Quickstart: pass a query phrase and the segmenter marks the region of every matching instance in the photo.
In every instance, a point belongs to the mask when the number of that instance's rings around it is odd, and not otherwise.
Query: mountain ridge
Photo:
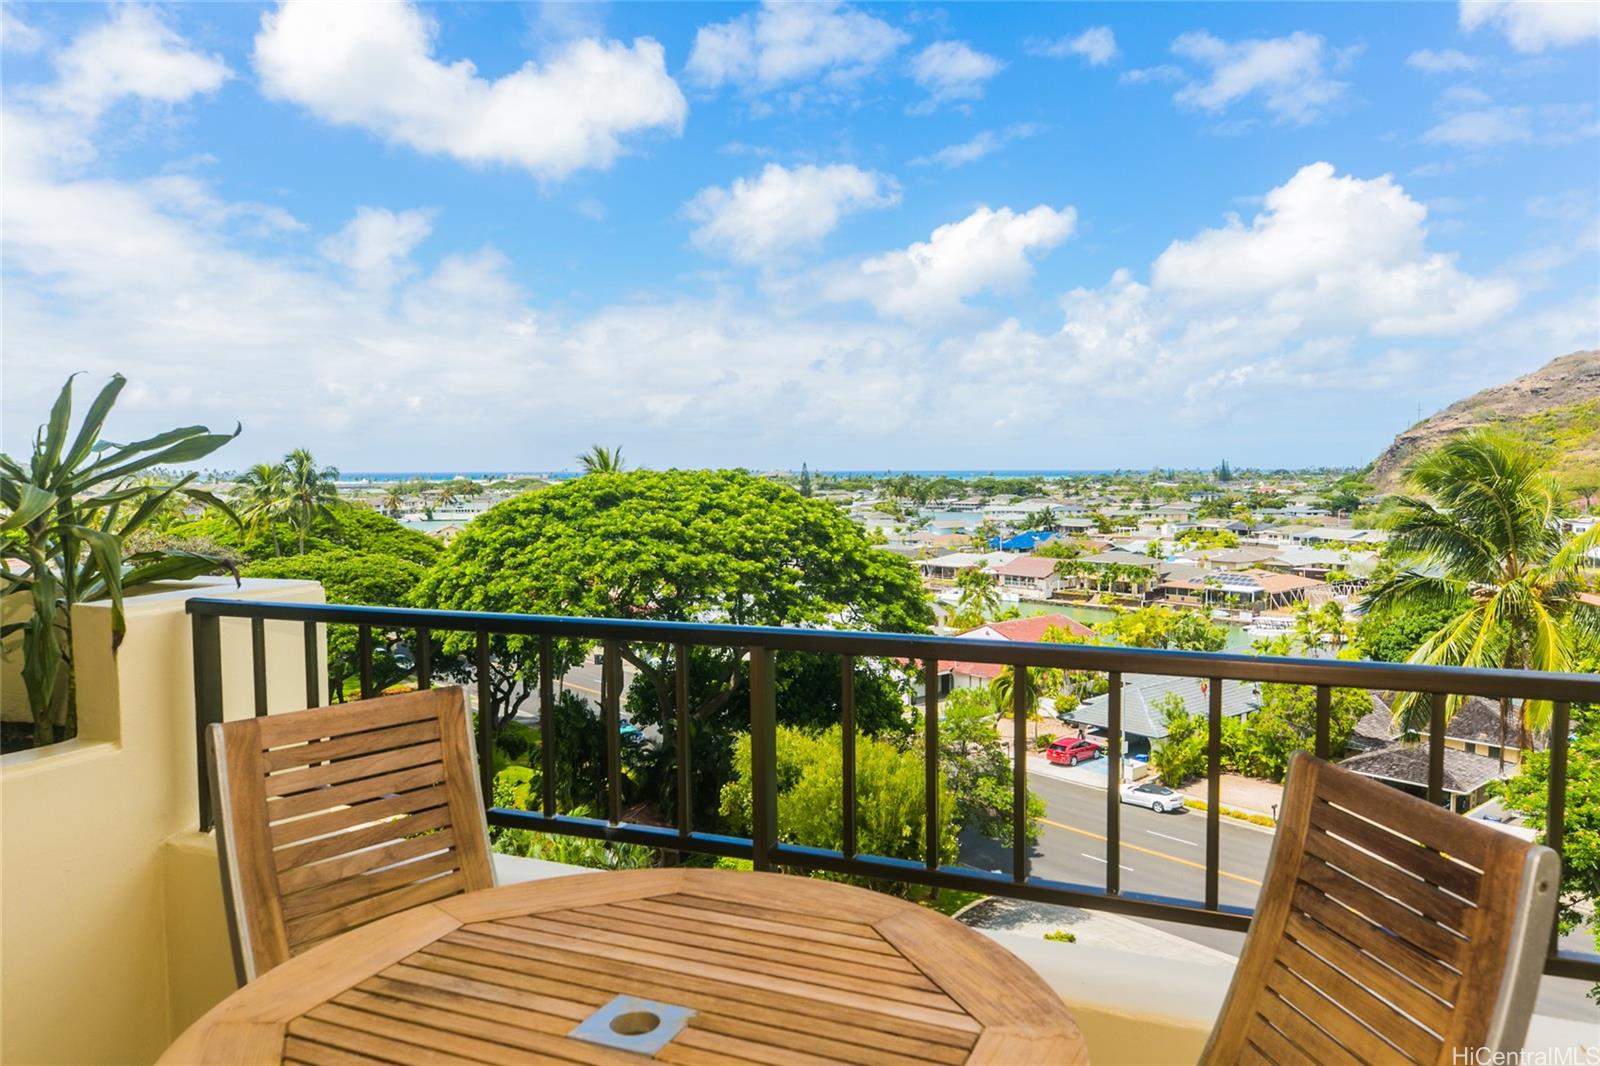
[[[1557,357],[1540,368],[1504,384],[1488,387],[1452,404],[1401,432],[1370,467],[1369,478],[1381,492],[1400,489],[1405,467],[1415,456],[1425,453],[1453,435],[1491,424],[1523,431],[1556,451],[1555,473],[1568,485],[1600,480],[1600,350],[1586,350]]]

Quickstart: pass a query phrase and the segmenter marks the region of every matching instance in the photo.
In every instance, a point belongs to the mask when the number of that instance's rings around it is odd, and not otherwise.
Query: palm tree
[[[384,512],[391,517],[398,518],[403,511],[405,497],[398,483],[392,483],[385,493],[383,498],[382,505]]]
[[[989,689],[996,711],[1002,715],[1009,715],[1012,710],[1019,668],[1006,666],[990,683]],[[1023,699],[1027,719],[1037,718],[1041,684],[1033,669],[1023,667],[1020,675],[1024,686]]]
[[[585,474],[620,473],[625,469],[621,447],[608,448],[597,444],[577,457],[578,463]]]
[[[284,467],[280,464],[258,463],[247,470],[238,478],[232,496],[240,517],[249,533],[269,532],[272,540],[274,556],[282,554],[278,534],[278,524],[287,516],[289,509],[289,496]]]
[[[957,613],[964,616],[973,615],[983,618],[988,618],[999,612],[1001,602],[997,578],[991,573],[976,567],[959,572],[956,583],[960,594],[957,604]]]
[[[290,510],[298,529],[298,548],[300,555],[305,553],[307,536],[316,516],[331,514],[331,509],[338,499],[335,483],[339,471],[331,466],[319,468],[308,449],[298,448],[285,455],[283,465]]]
[[[1380,615],[1415,610],[1449,609],[1452,616],[1417,648],[1408,661],[1420,664],[1567,671],[1575,665],[1574,641],[1580,630],[1600,634],[1600,610],[1579,601],[1585,557],[1600,541],[1600,526],[1579,537],[1564,538],[1557,519],[1559,493],[1545,453],[1523,438],[1493,429],[1480,429],[1448,441],[1409,468],[1406,481],[1414,495],[1400,497],[1390,529],[1390,546],[1402,554],[1402,565],[1367,591],[1365,606]],[[1546,727],[1552,708],[1548,702],[1524,700],[1517,716],[1521,747],[1527,749],[1530,730]],[[1420,731],[1427,724],[1427,706],[1418,694],[1400,694],[1394,705],[1397,720],[1409,731]],[[1501,760],[1513,716],[1512,700],[1501,700]],[[1446,714],[1453,714],[1462,698],[1454,696],[1447,705]]]

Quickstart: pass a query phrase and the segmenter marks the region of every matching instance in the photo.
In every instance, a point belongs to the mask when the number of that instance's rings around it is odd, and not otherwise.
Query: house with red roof
[[[1054,628],[1065,632],[1075,639],[1086,640],[1093,636],[1093,629],[1063,613],[1033,615],[995,622],[991,622],[959,634],[962,639],[999,641],[1042,642],[1047,631]],[[940,694],[944,695],[958,688],[985,688],[1002,671],[1000,664],[976,661],[941,660],[939,664]]]

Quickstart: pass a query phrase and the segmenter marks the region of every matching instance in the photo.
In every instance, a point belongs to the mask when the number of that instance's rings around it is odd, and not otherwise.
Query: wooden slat
[[[288,1028],[291,1035],[353,1052],[398,1066],[452,1066],[456,1064],[477,1064],[486,1060],[446,1053],[410,1042],[325,1020],[315,1015],[308,1015],[291,1022]]]
[[[927,1022],[965,1028],[975,1024],[947,994],[872,983],[832,974],[824,975],[778,964],[763,970],[739,969],[724,960],[697,958],[659,946],[632,948],[590,935],[565,935],[546,928],[528,929],[513,918],[501,922],[481,923],[468,927],[471,932],[510,939],[525,943],[558,946],[577,953],[598,955],[674,972],[693,972],[727,981],[837,1002],[841,1001],[880,1010],[908,1010]]]
[[[1288,941],[1280,954],[1281,963],[1302,979],[1313,985],[1384,1039],[1418,1063],[1431,1061],[1440,1049],[1440,1041],[1435,1034],[1424,1029],[1386,1000],[1359,984],[1363,971],[1359,969],[1351,973],[1338,968],[1342,960],[1316,956],[1300,943]]]
[[[288,895],[283,898],[283,912],[292,929],[299,919],[326,912],[458,869],[460,859],[449,846],[449,833],[428,835],[406,844],[422,843],[429,854],[424,857]]]
[[[1332,1066],[1353,1061],[1353,1057],[1329,1035],[1263,986],[1263,994],[1256,998],[1256,1010],[1260,1017],[1281,1033],[1296,1046],[1304,1051],[1308,1058],[1319,1066]]]
[[[1245,1035],[1247,1046],[1254,1045],[1266,1060],[1279,1066],[1319,1066],[1311,1058],[1290,1040],[1267,1022],[1264,1017],[1257,1015],[1251,1019]]]
[[[458,844],[461,860],[461,889],[467,893],[493,888],[495,883],[488,848],[486,813],[488,797],[480,793],[480,775],[469,734],[470,722],[467,712],[464,690],[457,689],[458,698],[449,701],[439,710],[440,738],[443,765],[446,771],[445,784],[453,824],[460,829]],[[488,790],[488,773],[485,769],[483,790]],[[482,711],[488,715],[492,711],[486,705]],[[492,753],[485,751],[484,756],[487,760]]]
[[[1056,993],[1041,981],[1018,983],[1007,980],[1014,969],[1015,959],[995,942],[964,926],[948,929],[943,916],[921,908],[904,908],[876,924],[879,932],[935,982],[966,1013],[982,1025],[1057,1034],[1077,1034],[1076,1026]]]
[[[454,831],[451,827],[447,808],[437,808],[421,814],[390,820],[382,824],[341,834],[338,839],[347,845],[343,851],[318,862],[286,866],[278,854],[280,888],[287,894],[374,869],[387,863],[420,856],[453,843]]]
[[[260,747],[263,751],[306,742],[361,733],[438,718],[439,708],[454,700],[464,699],[461,689],[441,688],[317,709],[309,714],[299,712],[273,715],[261,720]]]
[[[390,748],[357,757],[346,758],[322,764],[275,773],[265,778],[265,790],[268,797],[280,797],[376,776],[405,768],[440,763],[442,752],[439,742],[431,741],[426,743]]]
[[[1079,1036],[1064,1034],[1045,1034],[1024,1026],[996,1026],[987,1028],[974,1047],[968,1062],[1009,1066],[1019,1063],[1048,1063],[1054,1066],[1089,1066],[1087,1047]]]
[[[380,743],[385,747],[400,747],[437,740],[439,736],[438,720],[434,718],[396,727],[388,727],[376,732],[355,733],[332,739],[311,741],[298,745],[266,751],[261,755],[264,772],[272,773],[312,764],[370,753],[376,750],[374,743]]]
[[[722,944],[707,945],[701,937],[699,943],[689,935],[651,936],[648,931],[610,924],[603,919],[562,911],[534,917],[505,919],[506,923],[523,928],[650,952],[668,952],[687,960],[699,960],[742,969],[752,969],[814,981],[822,974],[832,975],[830,979],[836,986],[871,991],[885,986],[926,991],[944,997],[937,986],[920,973],[890,970],[864,965],[853,960],[811,956],[793,959],[772,947],[763,952],[760,945],[734,945],[742,950],[732,951]]]
[[[743,901],[716,899],[686,894],[675,894],[661,897],[662,902],[678,904],[695,910],[712,911],[753,919],[786,924],[793,927],[831,932],[871,939],[875,936],[870,922],[843,920],[801,909],[787,910],[770,905],[772,900],[782,896],[766,895],[767,907]]]
[[[326,912],[287,923],[287,932],[291,943],[300,943],[320,938],[424,904],[437,901],[461,891],[459,871],[362,900],[331,912]]]
[[[1296,885],[1295,908],[1336,933],[1356,947],[1377,958],[1447,1004],[1454,1003],[1460,976],[1433,957],[1304,883]]]
[[[630,931],[655,938],[759,957],[775,954],[792,954],[822,958],[877,968],[888,973],[921,976],[921,972],[891,948],[886,952],[849,948],[799,937],[784,936],[732,926],[720,926],[656,914],[644,919],[638,912],[614,904],[559,912],[562,920],[611,929],[626,928]]]
[[[439,1029],[403,1019],[345,1006],[338,1002],[329,1002],[315,1008],[305,1016],[309,1019],[327,1022],[344,1028],[415,1045],[420,1049],[452,1056],[465,1060],[493,1064],[507,1062],[511,1049],[501,1044]]]
[[[1386,966],[1375,964],[1375,960],[1364,956],[1347,942],[1316,922],[1297,913],[1290,916],[1286,931],[1288,935],[1345,972],[1361,974],[1363,983],[1372,991],[1384,997],[1436,1032],[1442,1032],[1451,1010],[1423,990]]]
[[[1326,803],[1318,803],[1313,807],[1312,826],[1344,838],[1350,844],[1379,856],[1470,902],[1477,902],[1482,875],[1478,870],[1450,860],[1441,854],[1393,831]]]
[[[329,836],[351,828],[389,820],[401,815],[445,807],[448,797],[441,785],[352,805],[325,813],[272,825],[270,834],[277,861],[283,869],[348,851],[342,841]],[[297,849],[287,847],[302,841],[312,841]]]
[[[268,821],[275,822],[382,796],[425,787],[441,783],[445,775],[442,765],[435,763],[301,794],[271,800],[267,806]]]
[[[1322,800],[1336,804],[1370,820],[1385,824],[1395,822],[1397,805],[1404,808],[1404,829],[1408,835],[1428,841],[1431,846],[1479,869],[1484,869],[1488,854],[1488,839],[1481,831],[1485,828],[1444,809],[1425,802],[1399,804],[1395,789],[1351,772],[1341,771],[1337,773],[1320,775],[1318,793]]]
[[[314,1042],[297,1035],[291,1035],[285,1040],[284,1057],[285,1066],[296,1063],[306,1066],[384,1066],[386,1060]]]
[[[969,1041],[946,1044],[899,1034],[876,1026],[874,1016],[822,1008],[826,1015],[804,1013],[805,1003],[797,1010],[734,996],[733,989],[712,993],[675,983],[651,981],[642,969],[625,977],[551,963],[532,970],[523,958],[447,942],[435,944],[390,971],[420,983],[416,970],[435,971],[441,979],[459,978],[468,982],[467,988],[491,988],[583,1003],[589,1011],[623,991],[700,1010],[698,1024],[739,1035],[741,1024],[770,1031],[791,1044],[807,1033],[848,1045],[868,1039],[873,1046],[852,1054],[860,1061],[892,1064],[915,1058],[950,1064],[964,1062]]]
[[[771,1005],[805,1015],[843,1019],[924,1040],[968,1048],[980,1027],[967,1016],[944,1011],[931,1011],[889,1001],[873,1001],[850,993],[830,994],[827,989],[759,979],[759,975],[708,972],[706,968],[672,969],[574,950],[559,945],[531,943],[484,935],[465,927],[443,939],[443,944],[471,947],[570,970],[591,971],[608,976],[618,990],[646,984],[670,990],[665,998],[675,1002],[673,989],[686,992],[698,991],[732,1001]]]
[[[677,921],[680,925],[729,927],[760,935],[788,939],[807,939],[818,944],[833,945],[862,952],[869,952],[895,959],[904,958],[873,931],[866,935],[843,934],[796,925],[790,923],[750,917],[746,914],[707,910],[672,902],[666,897],[653,899],[617,901],[614,905],[619,911],[633,912],[643,916],[641,920],[655,922]]]
[[[413,998],[402,1000],[357,989],[345,993],[332,1002],[338,1005],[426,1029],[438,1034],[436,1046],[465,1052],[474,1045],[488,1045],[499,1050],[490,1051],[494,1062],[508,1062],[533,1053],[585,1062],[621,1066],[638,1066],[638,1058],[629,1053],[598,1045],[552,1040],[572,1028],[573,1021],[526,1012],[487,1012],[476,1004],[473,1013],[462,1012],[459,1004],[440,1006]],[[473,1044],[457,1043],[463,1038]]]
[[[682,868],[628,871],[626,878],[614,873],[598,872],[501,886],[489,891],[474,892],[471,896],[439,904],[466,924],[502,918],[672,892],[681,884]]]
[[[1310,832],[1305,836],[1304,847],[1306,852],[1344,871],[1352,877],[1395,899],[1432,920],[1453,930],[1464,931],[1469,906],[1457,898],[1442,892],[1423,881],[1321,832]]]
[[[1350,1054],[1376,1066],[1386,1066],[1404,1061],[1403,1057],[1368,1028],[1327,999],[1318,991],[1280,963],[1275,963],[1267,978],[1267,986]]]

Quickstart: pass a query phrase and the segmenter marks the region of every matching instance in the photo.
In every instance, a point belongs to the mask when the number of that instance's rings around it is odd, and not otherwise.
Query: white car
[[[1163,785],[1150,783],[1130,783],[1122,786],[1120,790],[1121,802],[1144,806],[1158,813],[1164,813],[1182,810],[1186,807],[1186,800],[1184,795]]]

